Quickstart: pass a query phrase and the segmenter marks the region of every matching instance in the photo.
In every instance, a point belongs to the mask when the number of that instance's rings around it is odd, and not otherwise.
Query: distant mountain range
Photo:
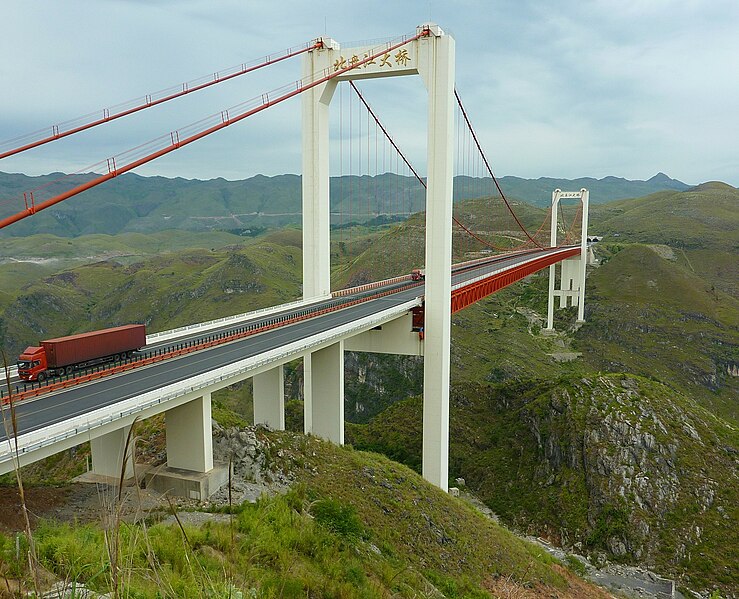
[[[301,177],[289,174],[270,177],[259,175],[243,180],[189,180],[180,178],[148,177],[128,173],[0,231],[0,237],[47,233],[68,237],[94,233],[155,232],[170,229],[180,229],[196,231],[219,230],[242,232],[256,228],[279,227],[300,222],[301,206]],[[339,225],[353,221],[364,222],[374,219],[399,220],[424,209],[424,190],[415,178],[386,173],[378,176],[344,176],[331,179],[332,224]],[[637,197],[664,190],[683,191],[690,186],[660,173],[646,181],[633,181],[617,177],[568,179],[503,177],[499,180],[506,197],[539,206],[548,206],[553,189],[578,190],[584,187],[590,190],[592,203]],[[37,177],[0,172],[0,217],[5,217],[23,208],[23,192],[33,190],[37,202],[92,179],[94,174],[64,176],[58,173]],[[459,176],[455,180],[455,201],[478,197],[499,195],[491,179]]]

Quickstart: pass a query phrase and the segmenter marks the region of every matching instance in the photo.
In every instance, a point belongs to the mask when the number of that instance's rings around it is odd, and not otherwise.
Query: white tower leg
[[[546,330],[553,331],[554,297],[556,273],[556,263],[549,266],[549,288],[548,295],[547,318],[547,323]]]
[[[428,136],[428,187],[426,199],[425,302],[423,446],[422,470],[424,478],[444,490],[448,488],[449,405],[450,359],[451,271],[451,242],[453,162],[455,49],[453,37],[445,36],[433,36],[419,41],[419,71],[428,89],[429,103]]]
[[[330,225],[329,170],[329,105],[338,83],[332,80],[302,93],[303,155],[302,181],[303,239],[303,297],[307,299],[330,294]],[[303,65],[303,77],[319,76],[330,68],[334,50],[330,49],[313,50],[305,54]]]
[[[584,317],[585,297],[586,271],[586,267],[588,258],[587,253],[588,249],[587,244],[587,239],[589,208],[589,191],[585,188],[581,189],[582,199],[582,221],[581,242],[580,267],[579,279],[580,279],[578,302],[578,314],[577,321],[581,323],[585,321]]]

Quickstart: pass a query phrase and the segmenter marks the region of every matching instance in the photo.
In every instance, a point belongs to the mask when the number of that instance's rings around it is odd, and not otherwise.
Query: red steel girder
[[[451,306],[453,314],[493,293],[534,273],[560,261],[581,254],[580,246],[547,255],[519,265],[501,272],[492,274],[488,277],[452,291]]]

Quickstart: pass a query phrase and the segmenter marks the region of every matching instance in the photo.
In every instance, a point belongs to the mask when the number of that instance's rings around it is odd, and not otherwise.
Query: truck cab
[[[48,368],[47,360],[45,351],[43,347],[38,347],[28,346],[20,356],[17,364],[19,377],[23,380],[29,381],[44,380],[46,377],[46,372]]]
[[[421,281],[425,280],[425,269],[422,269],[416,268],[411,271],[411,280],[416,281]]]

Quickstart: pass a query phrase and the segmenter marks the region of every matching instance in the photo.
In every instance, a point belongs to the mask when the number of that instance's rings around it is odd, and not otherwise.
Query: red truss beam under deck
[[[483,279],[452,291],[451,306],[452,313],[455,313],[487,296],[540,270],[565,259],[579,255],[581,250],[579,246],[568,250],[549,254],[499,273],[495,273]]]

